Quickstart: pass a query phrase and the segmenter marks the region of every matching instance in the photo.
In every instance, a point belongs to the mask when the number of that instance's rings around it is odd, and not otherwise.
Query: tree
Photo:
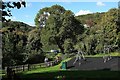
[[[40,56],[38,55],[43,56],[43,54],[41,53],[43,53],[42,49],[42,45],[40,35],[40,30],[36,28],[34,29],[28,33],[28,38],[27,47],[26,45],[27,51],[26,49],[27,53],[27,60],[26,61],[30,63],[31,63],[31,61],[32,61],[33,63],[35,58],[34,57],[37,55]],[[33,58],[34,58],[34,59],[32,60],[31,59]],[[40,60],[39,60],[37,61],[42,61]],[[30,60],[30,61],[29,61],[29,60]]]
[[[23,42],[21,38],[22,34],[20,34],[15,30],[17,29],[13,28],[7,27],[5,31],[2,31],[2,45],[3,57],[2,59],[3,63],[3,67],[8,66],[19,64],[22,64],[24,60],[24,56],[23,52],[24,50],[24,46],[22,46]],[[15,8],[20,9],[22,5],[25,7],[26,7],[26,3],[25,1],[13,2],[8,2],[0,1],[0,6],[1,4],[0,11],[1,15],[0,16],[0,22],[7,22],[11,20],[8,20],[5,18],[6,16],[11,17],[12,15],[11,10],[9,9]]]
[[[72,51],[73,49],[74,51],[73,41],[72,43],[71,39],[66,39],[64,42],[63,47],[64,45],[65,53],[71,53]]]
[[[112,8],[114,9],[111,9],[107,12],[105,14],[102,18],[101,24],[102,26],[102,31],[104,35],[104,43],[106,43],[108,45],[114,46],[115,45],[119,45],[117,44],[116,43],[116,39],[118,34],[116,33],[118,33],[117,30],[117,23],[115,21],[118,17],[117,12],[118,14],[118,9]]]
[[[34,20],[37,27],[44,27],[46,23],[46,21],[50,15],[56,16],[55,15],[55,14],[59,14],[57,15],[64,13],[65,9],[61,6],[57,5],[53,5],[53,6],[50,7],[52,8],[47,7],[40,9],[36,16],[36,18]],[[57,11],[56,12],[56,10],[57,10]]]
[[[25,34],[23,32],[19,32],[15,30],[11,30],[10,28],[7,28],[7,30],[3,32],[1,33],[3,33],[2,38],[2,45],[3,59],[2,58],[3,63],[3,67],[8,66],[16,65],[19,64],[23,64],[25,59],[25,54],[26,56],[25,52],[26,42],[27,42]]]
[[[50,14],[47,20],[46,21],[45,27],[43,29],[42,27],[41,34],[41,40],[43,44],[44,47],[46,44],[46,47],[52,44],[56,45],[61,51],[63,54],[65,49],[64,45],[65,41],[65,40],[70,39],[71,39],[72,43],[75,44],[77,39],[76,40],[76,36],[81,34],[82,32],[83,34],[84,28],[80,22],[75,19],[74,15],[70,10],[66,10],[62,7],[58,5],[53,5],[53,6],[48,8],[47,7],[47,10]],[[38,19],[39,18],[34,19],[36,20],[37,22],[38,20],[35,19]],[[44,8],[42,9],[46,9],[46,8]],[[39,11],[40,13],[41,11],[41,10]],[[43,10],[42,11],[44,12]]]
[[[86,24],[91,28],[94,24],[94,22],[90,19],[88,20],[86,20]]]
[[[5,22],[10,20],[6,20],[5,17],[7,16],[11,17],[12,15],[11,10],[9,9],[14,8],[20,9],[22,5],[25,7],[26,7],[26,2],[21,0],[22,1],[14,2],[7,2],[1,1],[0,4],[3,6],[1,7],[0,8],[0,13],[2,13],[2,16],[0,17],[0,21],[4,22],[5,20]]]

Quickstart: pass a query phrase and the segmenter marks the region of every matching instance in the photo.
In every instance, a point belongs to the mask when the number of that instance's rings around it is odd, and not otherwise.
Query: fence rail
[[[42,67],[46,67],[53,66],[60,63],[62,61],[50,61],[46,63],[32,64],[28,64],[15,66],[10,66],[10,67],[12,70],[13,71],[16,73],[24,71],[28,71],[34,69]],[[5,70],[7,70],[7,67],[5,67]]]

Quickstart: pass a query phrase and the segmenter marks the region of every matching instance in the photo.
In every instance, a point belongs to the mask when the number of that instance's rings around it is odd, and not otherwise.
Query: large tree
[[[77,39],[76,40],[77,35],[80,35],[84,30],[84,28],[80,22],[75,19],[74,15],[70,10],[66,10],[62,7],[58,5],[54,5],[51,7],[47,8],[47,11],[50,15],[49,15],[44,28],[42,28],[41,33],[41,39],[44,47],[45,46],[47,47],[54,44],[55,45],[60,49],[63,54],[64,52],[65,47],[64,44],[67,39],[71,39],[72,43],[75,44]],[[40,18],[37,18],[38,14],[41,15],[41,13],[38,13],[35,20],[35,21],[39,21],[38,20],[36,20]],[[44,11],[42,12],[46,12],[46,9],[46,8],[42,8],[45,9],[45,11],[41,10],[38,12]],[[36,23],[37,25],[37,22]]]
[[[26,53],[25,52],[25,48],[27,43],[27,39],[26,35],[22,32],[14,30],[10,29],[12,28],[7,28],[7,30],[2,32],[3,33],[2,36],[2,46],[3,60],[2,58],[3,63],[3,67],[6,66],[10,66],[19,64],[23,64],[24,62]]]
[[[101,25],[101,31],[104,33],[101,33],[105,35],[103,35],[104,37],[104,43],[107,45],[111,45],[112,46],[117,45],[118,47],[117,41],[118,43],[117,36],[118,34],[116,33],[120,32],[116,30],[118,30],[118,26],[116,22],[116,19],[118,19],[118,12],[119,10],[114,8],[112,9],[111,9],[107,12],[105,14],[102,18]]]
[[[44,58],[43,57],[43,56],[42,52],[43,53],[42,49],[42,45],[40,35],[40,30],[37,28],[36,28],[32,30],[28,33],[28,38],[26,39],[28,39],[26,48],[27,54],[27,61],[26,59],[27,63],[36,63],[41,62],[44,60],[40,58]],[[37,57],[38,55],[39,57],[39,58]],[[36,55],[37,55],[37,56],[36,57]]]
[[[97,14],[99,13],[96,13],[88,15],[81,16],[75,17],[79,20],[83,20],[83,21],[91,19],[95,21],[92,21],[96,23],[90,28],[86,28],[85,32],[81,35],[83,36],[78,37],[78,40],[81,42],[77,42],[79,43],[75,46],[77,47],[81,47],[80,46],[83,41],[86,47],[86,52],[89,54],[94,54],[103,52],[104,48],[104,44],[106,46],[111,46],[111,51],[114,51],[119,50],[120,43],[119,43],[120,41],[119,36],[120,30],[119,31],[120,27],[119,21],[120,23],[119,16],[119,11],[120,13],[119,9],[115,8],[114,8],[112,9],[111,9],[107,12],[101,13]],[[82,23],[85,24],[85,22]],[[97,16],[98,14],[98,18]],[[99,21],[96,21],[97,20]]]
[[[3,63],[3,67],[5,66],[9,66],[18,64],[22,64],[24,60],[24,51],[23,53],[24,49],[25,43],[22,38],[23,35],[21,33],[23,32],[19,32],[14,29],[16,28],[12,28],[8,27],[8,29],[7,27],[5,31],[2,31],[1,29],[2,35],[2,51],[3,57],[2,59]],[[1,1],[0,2],[0,22],[6,22],[11,21],[6,19],[6,16],[9,17],[10,17],[12,16],[11,9],[14,8],[20,9],[22,6],[22,4],[25,8],[26,7],[26,3],[25,1],[11,2],[4,2],[3,0]],[[0,34],[1,36],[1,32]],[[24,47],[23,45],[24,43]]]

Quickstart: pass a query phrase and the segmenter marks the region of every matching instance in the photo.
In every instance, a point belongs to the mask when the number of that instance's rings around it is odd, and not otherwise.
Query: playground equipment
[[[73,63],[74,66],[76,62],[79,61],[79,67],[81,64],[81,60],[83,60],[81,59],[86,60],[84,54],[84,52],[80,50],[81,51],[78,51],[77,55],[76,53],[76,58],[74,62]]]
[[[109,44],[108,46],[104,46],[104,52],[105,56],[103,56],[103,62],[105,63],[113,58],[111,57],[110,52],[111,46]]]

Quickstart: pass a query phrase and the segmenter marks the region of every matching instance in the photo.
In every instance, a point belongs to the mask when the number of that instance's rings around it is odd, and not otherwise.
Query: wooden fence
[[[47,67],[56,65],[60,63],[62,61],[51,61],[46,63],[32,64],[28,64],[15,66],[10,66],[11,69],[15,71],[15,73],[22,72],[23,71],[27,71],[38,68],[43,67]],[[7,67],[4,68],[7,69]]]

